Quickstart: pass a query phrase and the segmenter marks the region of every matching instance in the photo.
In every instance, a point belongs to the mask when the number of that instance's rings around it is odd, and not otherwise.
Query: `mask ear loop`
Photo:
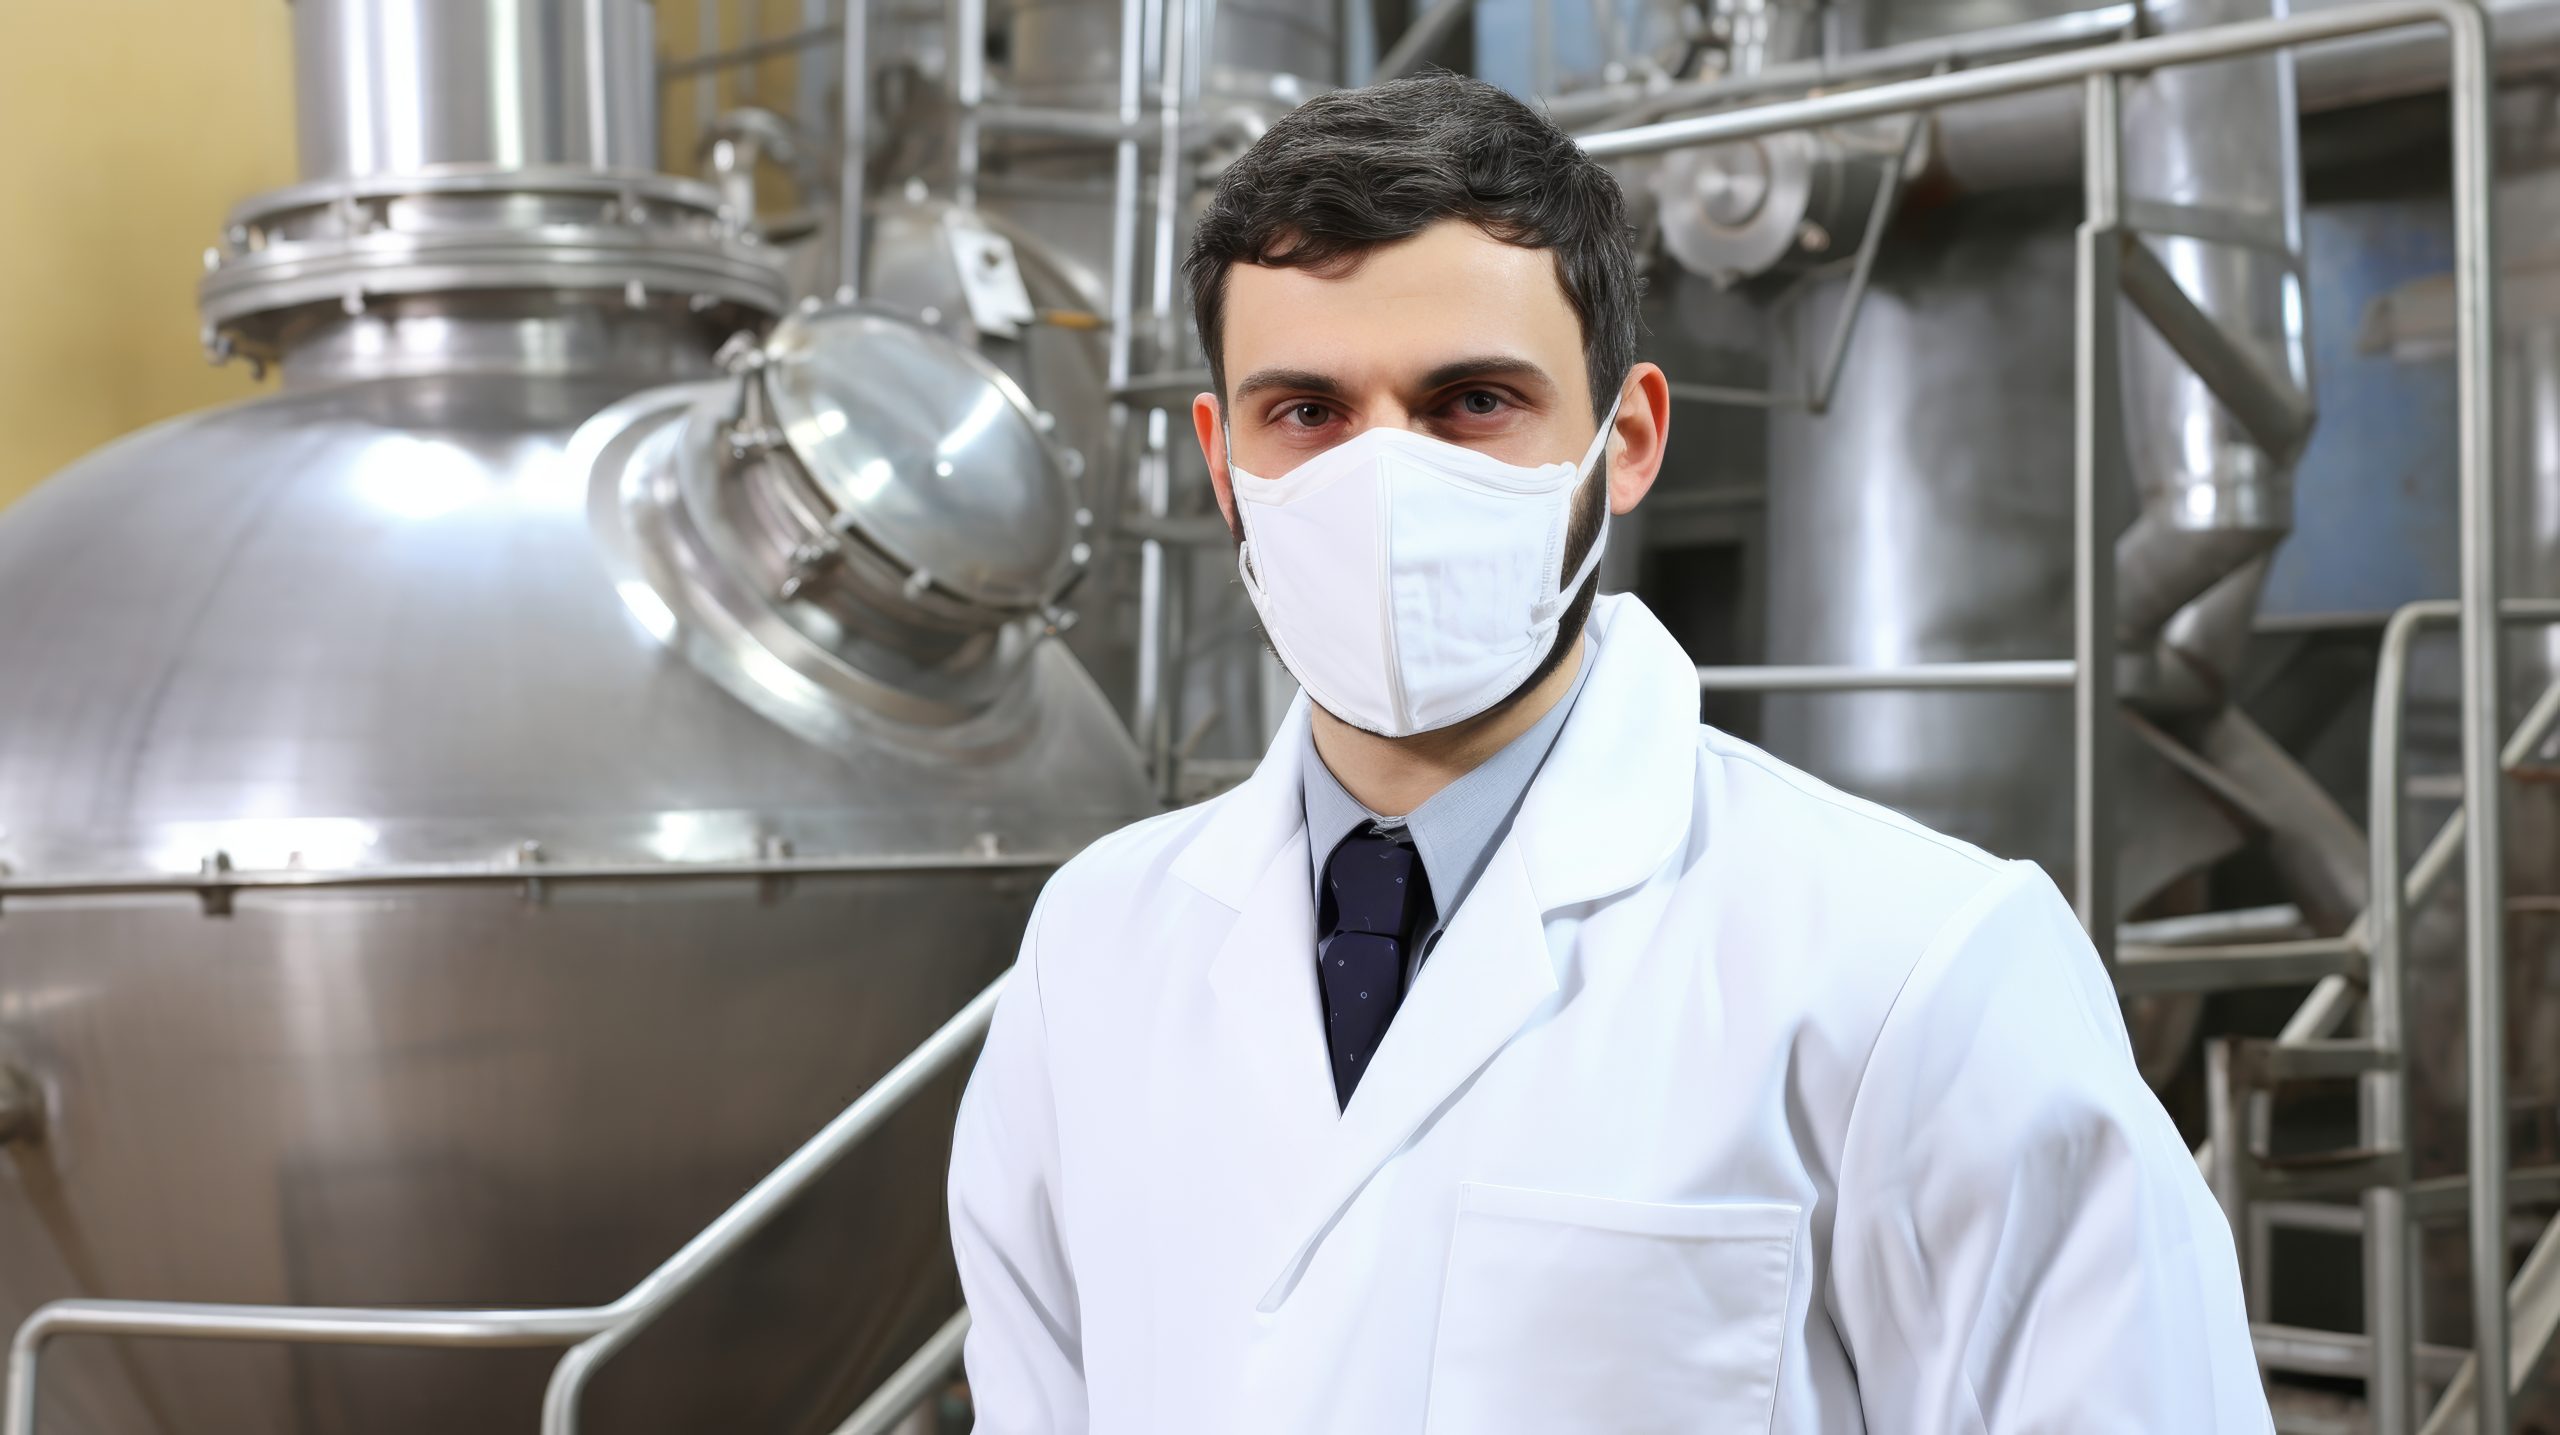
[[[1252,564],[1249,538],[1240,538],[1238,543],[1237,562],[1239,578],[1258,611],[1267,604],[1267,594],[1259,581]],[[1231,494],[1236,472],[1232,457],[1232,439],[1226,423],[1224,408],[1220,407],[1221,460],[1227,471]],[[1231,498],[1230,502],[1237,508],[1237,523],[1243,524],[1243,504]]]
[[[1558,622],[1584,584],[1591,579],[1605,550],[1610,524],[1608,504],[1604,493],[1600,524],[1582,562],[1571,579],[1560,583],[1555,593],[1537,604],[1532,610],[1533,624],[1542,629]],[[1623,389],[1603,419],[1593,440],[1577,467],[1574,487],[1590,474],[1603,454],[1624,397]],[[1571,504],[1568,500],[1566,522],[1570,524]]]

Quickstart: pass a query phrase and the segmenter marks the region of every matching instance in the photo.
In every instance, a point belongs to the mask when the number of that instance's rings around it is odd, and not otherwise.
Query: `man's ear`
[[[1217,503],[1231,533],[1239,532],[1238,521],[1227,457],[1228,447],[1224,433],[1222,411],[1216,395],[1204,392],[1195,396],[1192,407],[1196,435],[1212,484]]]
[[[1631,512],[1652,487],[1664,461],[1670,417],[1670,400],[1667,378],[1658,365],[1642,361],[1633,367],[1624,381],[1608,452],[1609,505],[1612,515],[1623,516]]]

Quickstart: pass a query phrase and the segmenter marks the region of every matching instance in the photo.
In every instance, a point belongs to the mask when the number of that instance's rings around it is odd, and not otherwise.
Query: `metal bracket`
[[[216,850],[202,858],[199,874],[203,882],[198,891],[206,916],[227,917],[233,914],[234,885],[226,880],[235,868],[228,851]]]
[[[2221,323],[2202,311],[2136,231],[2123,232],[2118,279],[2121,291],[2266,453],[2281,463],[2290,463],[2307,438],[2316,414],[2311,401],[2290,377],[2273,372],[2258,352],[2239,341]]]

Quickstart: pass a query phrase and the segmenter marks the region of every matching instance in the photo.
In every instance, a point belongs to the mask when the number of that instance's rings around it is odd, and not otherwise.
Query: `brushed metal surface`
[[[511,168],[557,165],[646,173],[658,170],[653,5],[649,0],[496,0],[467,4],[418,0],[292,0],[298,148],[303,180],[413,173],[430,166],[474,163]]]
[[[1072,571],[1076,494],[1022,390],[997,366],[935,332],[889,316],[858,310],[826,309],[788,316],[767,341],[763,385],[795,457],[833,506],[836,521],[892,555],[900,565],[991,609],[1033,610],[1057,593]]]
[[[1830,413],[1773,410],[1768,440],[1768,662],[1884,666],[1929,662],[2049,659],[2070,653],[2070,325],[2073,260],[2069,215],[2011,204],[1976,204],[1927,214],[1882,251]],[[1773,751],[1846,788],[2006,856],[2036,858],[2063,875],[2072,849],[2068,789],[2055,776],[2070,770],[2069,695],[2044,692],[1775,694],[1764,703],[1763,740]],[[1827,338],[1843,288],[1833,280],[1776,315],[1782,343],[1813,351]]]
[[[2125,96],[2123,168],[2128,220],[2189,298],[2267,371],[2307,394],[2310,383],[2303,300],[2292,257],[2301,250],[2301,186],[2291,57],[2279,52],[2164,70],[2128,83]],[[2143,510],[2119,544],[2119,626],[2130,640],[2144,643],[2189,602],[2279,541],[2292,524],[2292,452],[2266,452],[2150,323],[2128,322],[2123,341],[2127,447]],[[2175,0],[2145,15],[2163,33],[2287,14],[2286,0]],[[2183,631],[2171,641],[2190,653],[2215,647],[2212,635]],[[2225,606],[2242,631],[2255,608],[2253,589],[2243,601]]]
[[[360,870],[521,860],[639,867],[627,881],[239,892],[221,917],[190,895],[0,896],[0,1062],[22,1065],[47,1094],[46,1139],[0,1157],[0,1320],[61,1294],[338,1304],[585,1302],[613,1297],[851,1098],[1009,961],[1041,871],[889,871],[918,853],[1065,852],[1146,808],[1136,756],[1100,695],[1055,642],[1034,649],[991,741],[955,748],[946,729],[868,713],[827,746],[797,737],[724,691],[669,644],[666,615],[619,585],[565,444],[582,419],[640,385],[705,374],[701,351],[581,311],[483,313],[460,307],[430,317],[349,319],[297,351],[282,395],[157,426],[72,466],[0,518],[0,856],[18,877],[193,872],[216,852],[239,870]],[[917,1107],[604,1376],[593,1409],[604,1430],[825,1430],[951,1310],[939,1183],[953,1095]],[[407,1432],[532,1429],[543,1357],[100,1342],[66,1346],[48,1380],[47,1429],[102,1432]],[[651,881],[645,869],[776,856],[884,861],[881,872],[762,879]]]

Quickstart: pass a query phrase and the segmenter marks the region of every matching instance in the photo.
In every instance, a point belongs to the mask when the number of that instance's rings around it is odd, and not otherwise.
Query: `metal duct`
[[[475,4],[385,3],[381,0],[292,0],[300,171],[305,181],[412,173],[441,164],[553,167],[645,172],[657,170],[653,5],[646,0],[490,0]]]
[[[2128,264],[2128,280],[2166,277],[2262,372],[2307,394],[2308,363],[2295,257],[2300,248],[2301,192],[2291,60],[2280,53],[2160,71],[2129,84],[2124,109],[2126,217],[2159,265]],[[2244,424],[2155,323],[2127,323],[2123,347],[2127,444],[2142,511],[2118,545],[2118,629],[2128,647],[2146,647],[2181,609],[2273,546],[2291,524],[2291,464],[2303,430],[2275,439]],[[2163,33],[2285,14],[2284,0],[2171,0],[2150,13]]]

